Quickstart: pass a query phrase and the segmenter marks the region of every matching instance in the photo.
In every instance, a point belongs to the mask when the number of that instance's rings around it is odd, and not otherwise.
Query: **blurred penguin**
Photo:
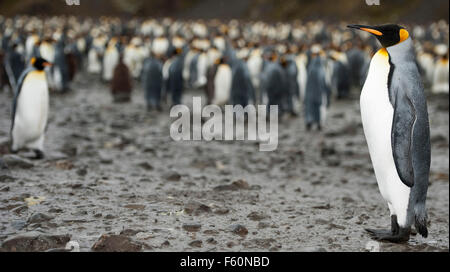
[[[162,72],[163,64],[161,60],[162,56],[154,54],[145,60],[141,77],[143,85],[144,91],[145,96],[147,104],[147,111],[151,111],[155,109],[162,112],[161,104],[161,95],[163,83],[163,76]]]
[[[350,81],[348,63],[347,56],[339,50],[331,51],[330,57],[334,60],[332,82],[332,88],[336,93],[337,99],[345,99],[349,97],[350,93]]]
[[[111,91],[113,98],[114,103],[123,103],[131,101],[131,95],[133,87],[132,86],[132,81],[129,69],[123,60],[123,55],[120,55],[118,63],[114,69],[113,77],[111,83]]]
[[[282,67],[279,62],[277,53],[274,51],[269,54],[267,61],[265,59],[263,71],[261,75],[261,97],[267,96],[267,110],[269,110],[270,105],[279,105],[279,112],[280,116],[284,111],[283,104],[283,96],[287,89],[287,81],[285,73]],[[264,99],[260,100],[263,104]]]
[[[291,55],[287,55],[282,57],[280,61],[285,73],[286,82],[287,86],[283,96],[283,102],[285,111],[292,116],[298,116],[294,108],[294,100],[299,100],[299,88],[297,78],[298,75],[297,66]]]
[[[326,109],[329,105],[330,91],[326,83],[324,63],[320,54],[321,49],[314,45],[311,50],[311,59],[310,64],[308,67],[308,78],[306,88],[304,104],[306,127],[309,131],[315,123],[320,131],[325,119]]]
[[[232,71],[230,65],[225,62],[225,58],[223,57],[219,59],[218,64],[217,71],[214,80],[214,96],[212,104],[218,105],[220,106],[224,105],[229,102],[231,93],[232,75]]]
[[[25,65],[24,60],[22,56],[17,50],[18,45],[17,44],[13,44],[4,57],[4,68],[10,84],[13,91],[17,87],[18,81],[20,76],[24,70],[25,69]]]
[[[168,68],[168,74],[166,83],[166,87],[167,93],[171,95],[171,100],[172,106],[182,104],[183,84],[184,84],[182,75],[183,69],[183,56],[181,48],[173,48],[170,54],[170,65]]]
[[[235,65],[232,71],[231,97],[232,105],[240,105],[245,108],[249,103],[249,99],[256,103],[255,91],[253,85],[251,81],[251,76],[246,63],[248,56],[244,51],[243,53],[239,54],[235,62]]]
[[[448,94],[449,92],[449,53],[447,45],[443,44],[436,46],[436,54],[439,56],[436,62],[434,70],[432,86],[432,93],[435,94],[443,93]]]
[[[104,82],[108,82],[112,79],[113,75],[113,71],[117,64],[119,60],[118,39],[114,36],[109,42],[103,57],[103,67],[102,78]]]
[[[69,68],[66,57],[65,51],[65,47],[64,42],[61,40],[56,43],[55,48],[55,54],[53,66],[49,69],[52,71],[52,76],[53,88],[57,91],[64,92],[69,90],[69,83],[70,79]]]

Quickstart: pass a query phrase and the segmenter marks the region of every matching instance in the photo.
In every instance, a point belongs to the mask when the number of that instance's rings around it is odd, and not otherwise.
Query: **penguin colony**
[[[75,17],[53,17],[45,19],[23,16],[8,18],[0,17],[0,89],[9,88],[13,95],[11,138],[11,150],[15,152],[25,148],[33,150],[38,158],[44,157],[44,141],[51,93],[71,91],[70,84],[80,70],[109,85],[114,103],[130,102],[132,89],[138,85],[142,87],[149,112],[162,111],[165,106],[182,104],[185,90],[203,90],[209,104],[223,105],[228,104],[245,106],[251,104],[279,105],[280,115],[296,116],[304,114],[307,131],[314,128],[321,130],[325,123],[327,110],[334,99],[349,99],[353,90],[362,90],[360,100],[363,126],[380,191],[390,207],[392,225],[390,231],[368,230],[375,239],[397,242],[407,241],[413,224],[421,235],[427,236],[425,199],[427,190],[430,158],[428,113],[426,107],[425,88],[433,94],[449,94],[449,74],[448,23],[441,21],[425,26],[416,24],[408,29],[395,25],[373,26],[352,25],[348,26],[363,31],[349,31],[346,24],[328,25],[320,21],[268,24],[263,22],[219,21],[185,21],[169,19],[137,19],[125,20],[109,17],[82,20]]]

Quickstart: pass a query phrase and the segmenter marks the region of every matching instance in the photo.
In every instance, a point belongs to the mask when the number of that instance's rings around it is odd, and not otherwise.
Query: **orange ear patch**
[[[401,29],[399,33],[400,37],[400,42],[402,42],[408,39],[409,37],[409,32],[405,29]]]
[[[33,58],[31,58],[30,62],[33,66],[35,64],[36,60],[36,59],[34,56]]]

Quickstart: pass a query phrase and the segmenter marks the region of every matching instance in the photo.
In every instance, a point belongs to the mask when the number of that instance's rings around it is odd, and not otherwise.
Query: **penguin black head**
[[[45,69],[45,67],[53,65],[51,63],[44,59],[40,57],[36,58],[34,57],[31,59],[31,63],[34,68],[41,71]]]
[[[382,46],[386,48],[400,43],[408,39],[409,35],[408,31],[403,27],[398,25],[392,24],[377,26],[353,25],[348,25],[349,28],[353,28],[371,33],[378,39]]]

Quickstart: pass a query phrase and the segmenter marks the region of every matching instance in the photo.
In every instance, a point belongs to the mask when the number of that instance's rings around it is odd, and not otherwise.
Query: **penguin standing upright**
[[[297,79],[298,73],[297,66],[292,56],[288,56],[284,56],[281,60],[281,64],[285,72],[287,85],[287,88],[284,93],[283,100],[285,106],[284,107],[288,113],[292,116],[298,116],[294,108],[294,99],[299,97],[299,87]]]
[[[448,94],[449,92],[449,56],[448,49],[446,45],[439,45],[440,49],[436,51],[441,51],[437,60],[434,71],[433,76],[432,93],[437,94],[441,93]]]
[[[25,64],[23,58],[19,52],[17,50],[17,44],[13,44],[11,48],[7,53],[5,57],[4,65],[10,84],[11,85],[13,89],[15,89],[20,76],[24,70],[25,68]]]
[[[161,104],[161,94],[163,83],[163,75],[162,73],[163,65],[160,59],[163,57],[154,54],[150,57],[144,61],[144,65],[141,77],[143,85],[145,96],[147,103],[147,111],[151,111],[156,108],[157,111],[162,111]]]
[[[120,103],[129,102],[131,99],[131,93],[133,88],[131,75],[130,70],[123,60],[123,55],[120,55],[118,63],[114,69],[113,77],[111,81],[111,91],[113,98],[114,103]]]
[[[308,66],[308,71],[304,102],[304,106],[306,126],[307,130],[311,129],[313,124],[317,124],[317,129],[321,130],[323,124],[326,116],[326,110],[330,103],[330,90],[327,84],[324,65],[322,58],[319,54],[321,50],[317,47],[313,47],[310,64]]]
[[[426,99],[422,82],[417,65],[412,39],[406,29],[397,25],[370,26],[350,25],[349,27],[369,32],[377,38],[383,47],[372,58],[367,78],[361,93],[360,102],[363,127],[379,188],[383,198],[387,201],[391,216],[391,230],[379,230],[367,229],[374,239],[395,242],[404,242],[409,240],[411,227],[414,222],[417,231],[424,237],[428,236],[427,226],[426,197],[428,185],[430,166],[430,131]]]
[[[109,42],[103,58],[103,68],[102,77],[103,81],[108,82],[112,79],[113,75],[114,68],[115,68],[119,60],[119,51],[117,47],[118,40],[115,36]]]
[[[183,56],[181,49],[177,48],[172,51],[171,62],[170,66],[168,69],[167,88],[167,92],[171,94],[172,101],[172,105],[177,105],[181,104],[182,100],[183,86],[183,79],[182,75],[184,54]]]
[[[246,56],[237,60],[236,61],[235,66],[232,72],[231,97],[231,101],[233,105],[242,105],[240,106],[245,107],[249,104],[249,100],[251,100],[256,104],[255,92],[253,85],[251,81],[251,76],[246,63]]]
[[[12,112],[11,139],[11,151],[16,152],[23,148],[28,148],[34,151],[38,160],[44,157],[44,140],[49,108],[49,99],[48,86],[44,70],[45,67],[52,65],[43,58],[32,58],[31,61],[32,66],[23,72],[18,83],[13,101]]]
[[[269,110],[270,105],[278,105],[280,109],[279,114],[281,115],[285,109],[283,101],[283,95],[287,90],[288,87],[287,80],[285,73],[278,59],[278,54],[274,51],[270,53],[270,59],[265,60],[263,71],[261,75],[261,90],[260,103],[264,101],[265,94],[267,98],[267,110]]]
[[[225,105],[229,101],[231,93],[232,76],[232,72],[230,66],[225,62],[225,58],[222,57],[218,62],[217,71],[214,80],[214,96],[212,103],[216,105]]]

